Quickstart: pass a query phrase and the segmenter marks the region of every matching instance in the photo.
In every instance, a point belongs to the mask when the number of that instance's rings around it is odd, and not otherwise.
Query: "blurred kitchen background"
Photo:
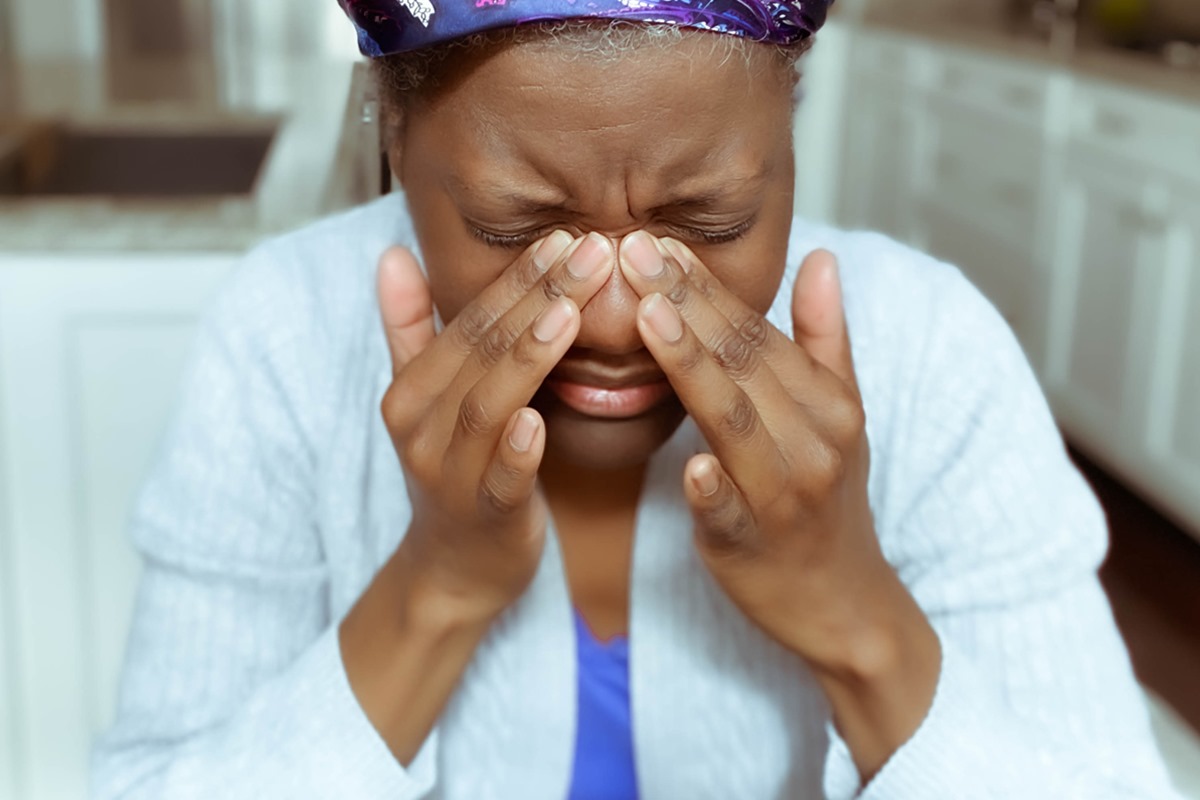
[[[264,237],[377,195],[384,185],[378,152],[377,107],[356,52],[352,30],[330,0],[0,0],[0,799],[43,800],[84,797],[88,743],[108,722],[139,565],[125,535],[125,515],[156,447],[199,311],[244,249]],[[959,265],[1011,323],[1041,381],[1074,454],[1108,510],[1114,546],[1102,573],[1178,787],[1200,799],[1200,215],[1200,0],[841,0],[808,61],[796,134],[805,160],[798,165],[797,210],[812,218],[882,231]]]

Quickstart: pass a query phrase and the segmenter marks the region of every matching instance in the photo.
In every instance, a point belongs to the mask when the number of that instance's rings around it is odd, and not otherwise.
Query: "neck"
[[[557,459],[547,452],[540,467],[539,476],[548,503],[554,516],[578,517],[598,519],[629,512],[636,506],[642,487],[646,467],[644,463],[616,470],[594,470]]]

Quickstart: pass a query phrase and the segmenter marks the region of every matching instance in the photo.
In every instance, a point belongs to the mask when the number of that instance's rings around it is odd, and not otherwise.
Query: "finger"
[[[644,343],[664,372],[679,398],[702,432],[716,455],[735,477],[739,486],[756,494],[772,492],[784,473],[782,455],[754,400],[717,362],[667,299],[657,293],[644,298],[639,305],[637,325]]]
[[[377,276],[377,293],[381,316],[393,367],[393,374],[398,373],[408,362],[422,351],[435,336],[433,303],[427,282],[416,259],[408,249],[397,246],[386,249],[379,260]]]
[[[709,301],[728,318],[735,321],[735,327],[746,336],[760,341],[759,350],[763,358],[793,398],[811,405],[815,402],[825,378],[821,364],[794,341],[727,289],[712,274],[704,263],[682,243],[665,237],[662,241],[663,246],[686,270],[694,282],[704,283]]]
[[[835,256],[827,250],[818,249],[809,254],[802,263],[793,291],[792,308],[795,341],[803,347],[813,358],[840,378],[857,396],[859,392],[844,309],[838,262]]]
[[[691,458],[685,467],[684,492],[694,520],[696,541],[704,556],[725,558],[747,553],[757,545],[755,521],[745,498],[725,472],[717,458],[709,454],[699,454]]]
[[[639,295],[659,294],[668,299],[721,369],[754,398],[769,426],[775,418],[792,414],[795,403],[759,352],[771,327],[761,315],[751,314],[741,321],[741,329],[710,302],[706,286],[698,285],[683,270],[679,262],[655,246],[654,238],[643,232],[634,232],[621,242],[620,260],[625,278]]]
[[[539,414],[531,408],[521,408],[508,419],[500,442],[479,483],[479,501],[482,513],[502,516],[524,507],[534,492],[545,443],[544,423]]]
[[[578,307],[568,298],[560,298],[550,303],[492,368],[465,393],[457,407],[457,413],[446,456],[447,467],[466,480],[472,480],[491,456],[502,428],[515,412],[530,401],[546,377],[570,347],[579,329],[580,315]]]
[[[498,320],[527,294],[563,256],[575,241],[566,231],[556,231],[544,239],[532,245],[503,273],[450,321],[443,332],[427,345],[423,351],[408,364],[405,377],[429,397],[436,397],[444,392],[478,344]]]
[[[592,233],[571,246],[546,275],[511,308],[497,320],[478,342],[466,359],[461,361],[456,374],[442,393],[438,406],[438,430],[449,433],[454,423],[453,419],[463,398],[480,379],[494,369],[539,316],[556,300],[565,298],[581,309],[609,278],[613,265],[614,255],[612,243],[607,237]],[[520,403],[529,402],[527,396]]]

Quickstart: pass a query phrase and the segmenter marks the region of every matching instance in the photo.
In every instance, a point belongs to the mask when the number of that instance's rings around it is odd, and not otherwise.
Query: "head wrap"
[[[831,0],[339,0],[339,4],[357,27],[360,49],[365,56],[373,57],[414,50],[483,31],[534,22],[588,18],[663,23],[740,36],[759,42],[781,45],[793,44],[814,34],[823,25]]]

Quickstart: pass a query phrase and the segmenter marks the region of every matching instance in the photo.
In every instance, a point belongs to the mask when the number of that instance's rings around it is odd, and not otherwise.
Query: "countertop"
[[[21,64],[0,80],[0,123],[42,120],[143,131],[168,130],[193,123],[214,127],[277,121],[278,130],[250,194],[131,200],[98,197],[0,197],[0,252],[243,251],[268,235],[287,230],[355,201],[347,185],[348,173],[362,166],[360,149],[371,139],[363,120],[368,82],[363,63],[345,60],[266,59],[250,56],[223,67],[194,60],[155,60],[117,65],[53,61]]]
[[[1028,63],[1041,63],[1050,68],[1066,71],[1084,79],[1152,93],[1168,100],[1200,107],[1200,69],[1173,67],[1154,56],[1123,50],[1081,37],[1079,43],[1069,49],[1056,50],[1046,41],[1013,29],[1000,20],[937,18],[876,13],[859,23],[864,30],[897,33],[946,45],[1008,57]]]

